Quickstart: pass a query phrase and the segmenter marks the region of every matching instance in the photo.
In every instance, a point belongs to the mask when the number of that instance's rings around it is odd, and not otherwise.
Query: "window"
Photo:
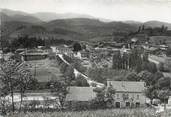
[[[129,94],[122,94],[124,100],[129,99]]]
[[[137,95],[137,99],[139,99],[139,95]]]
[[[119,94],[117,94],[117,99],[119,99]]]
[[[130,102],[126,102],[126,107],[130,107]]]

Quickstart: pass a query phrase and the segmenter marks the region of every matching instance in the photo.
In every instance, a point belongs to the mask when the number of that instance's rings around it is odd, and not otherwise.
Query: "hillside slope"
[[[21,22],[34,23],[35,24],[39,23],[39,24],[43,22],[39,19],[27,13],[22,12],[18,11],[14,11],[6,9],[2,9],[0,12],[1,20],[3,22],[9,22],[10,20],[10,22],[14,21]]]
[[[125,32],[136,31],[138,27],[127,24],[120,22],[112,22],[108,23],[102,22],[98,20],[94,19],[80,18],[75,18],[73,19],[64,19],[51,21],[47,23],[38,24],[22,22],[11,21],[5,22],[3,23],[2,28],[3,29],[5,34],[9,34],[9,37],[17,37],[17,35],[24,35],[26,34],[31,36],[40,35],[43,37],[44,36],[56,39],[79,40],[90,41],[95,38],[97,39],[95,40],[103,40],[111,38],[112,33],[116,31],[117,33],[118,31]]]

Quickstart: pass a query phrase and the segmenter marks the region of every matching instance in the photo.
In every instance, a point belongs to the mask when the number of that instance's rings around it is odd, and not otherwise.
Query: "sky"
[[[6,8],[14,10],[18,10],[30,13],[41,12],[45,12],[66,13],[72,13],[87,14],[98,18],[111,19],[109,20],[120,21],[131,20],[145,22],[145,21],[154,20],[162,21],[171,23],[171,0],[0,0],[0,8]]]

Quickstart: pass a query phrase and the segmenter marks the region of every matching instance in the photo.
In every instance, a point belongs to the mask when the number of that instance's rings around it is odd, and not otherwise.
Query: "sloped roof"
[[[96,97],[96,93],[93,91],[93,87],[76,87],[72,86],[74,87],[69,87],[69,92],[66,97],[66,101],[89,101],[95,98]]]
[[[143,82],[137,82],[123,81],[107,81],[107,85],[109,86],[112,85],[114,89],[118,92],[143,92],[145,89],[145,83]]]
[[[137,42],[138,40],[139,39],[135,37],[130,40],[133,42]]]
[[[171,79],[171,73],[166,72],[162,72],[165,78],[166,77],[170,77]]]

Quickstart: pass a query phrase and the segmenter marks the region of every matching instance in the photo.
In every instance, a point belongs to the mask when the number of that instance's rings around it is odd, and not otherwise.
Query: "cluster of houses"
[[[112,102],[113,107],[118,108],[123,108],[128,107],[126,108],[135,107],[144,107],[146,103],[146,99],[147,99],[144,94],[145,87],[145,83],[143,82],[134,82],[116,81],[107,81],[107,83],[106,88],[111,86],[115,89],[115,93],[113,96],[114,101]],[[24,95],[23,100],[23,104],[28,104],[34,102],[32,101],[36,101],[39,102],[37,106],[39,107],[41,106],[45,106],[45,104],[47,100],[52,102],[48,105],[48,106],[52,108],[56,108],[60,107],[59,97],[53,93],[52,93],[49,91],[44,90],[42,90],[37,91],[27,91]],[[70,86],[72,87],[68,87],[68,93],[66,96],[65,101],[66,103],[77,102],[88,102],[96,98],[97,95],[95,91],[94,90],[95,87],[84,87]],[[19,105],[21,100],[21,98],[20,93],[14,93],[14,101],[16,105]],[[9,101],[9,104],[11,101],[11,97],[12,96],[8,95],[4,98]]]
[[[98,68],[102,68],[106,67],[111,68],[112,66],[112,60],[113,54],[119,51],[122,53],[126,52],[129,53],[130,51],[130,49],[127,49],[124,47],[120,49],[116,48],[105,48],[107,47],[99,48],[100,47],[93,48],[89,46],[91,45],[86,45],[87,48],[77,52],[73,52],[71,47],[67,46],[68,45],[65,45],[61,46],[57,46],[51,47],[52,51],[53,52],[57,54],[64,54],[70,57],[71,58],[76,58],[81,60],[83,66],[88,68],[94,66],[94,65]]]
[[[112,86],[115,90],[115,95],[113,95],[114,101],[112,104],[114,105],[112,106],[118,108],[131,107],[138,107],[145,106],[146,100],[147,99],[144,94],[145,87],[145,83],[143,82],[134,82],[116,81],[112,81],[108,80],[107,83],[106,88],[110,86]],[[30,103],[34,101],[36,101],[40,102],[38,107],[45,104],[46,100],[50,100],[52,103],[48,106],[52,108],[60,106],[59,97],[53,93],[52,92],[43,90],[44,91],[27,91],[24,95],[23,100],[24,104]],[[65,102],[73,102],[71,101],[78,102],[86,102],[91,101],[91,100],[96,98],[97,95],[95,91],[94,93],[94,88],[97,88],[92,86],[88,87],[84,87],[72,86],[70,87],[68,87],[68,93],[66,96]],[[25,56],[24,60],[40,60],[46,58],[48,52],[47,51],[43,51],[39,49],[35,51],[32,50],[20,52],[20,56],[21,54],[24,58]],[[67,47],[57,47],[53,48],[52,46],[52,52],[53,50],[56,54],[60,53],[64,53],[68,55],[72,53],[71,49]],[[21,98],[20,94],[17,92],[15,93],[14,94],[14,102],[19,105]],[[85,58],[89,59],[89,54],[88,54],[84,51],[82,52],[81,53],[81,57],[79,54],[79,57],[84,58],[84,60],[86,60]],[[11,101],[11,97],[12,96],[8,95],[4,98],[7,100]],[[106,52],[106,51],[98,49],[96,50],[98,51],[102,51]],[[78,52],[75,56],[73,53],[73,56],[77,57],[78,55]],[[58,103],[53,103],[56,102]]]
[[[119,51],[122,53],[127,52],[125,53],[130,53],[130,49],[128,49],[123,46],[123,48],[113,48],[101,47],[91,48],[86,45],[87,49],[77,52],[73,52],[71,47],[66,45],[62,45],[60,46],[53,46],[52,45],[51,50],[44,49],[44,50],[39,48],[35,50],[18,50],[18,52],[22,57],[23,61],[32,60],[39,60],[47,58],[50,50],[51,52],[58,54],[64,54],[72,58],[74,57],[79,59],[82,60],[82,65],[86,67],[92,67],[92,60],[96,65],[98,67],[105,67],[103,66],[111,67],[112,59],[112,57],[114,53]],[[146,88],[144,82],[140,82],[120,81],[112,81],[108,80],[107,83],[106,88],[110,86],[112,86],[115,90],[115,95],[113,95],[114,102],[112,103],[115,108],[135,107],[138,107],[145,106],[149,99],[145,96],[144,92]],[[95,87],[86,87],[70,86],[72,87],[68,87],[68,93],[65,100],[67,102],[86,102],[91,101],[91,100],[96,98],[97,94],[93,91]],[[44,91],[42,92],[36,91],[34,92],[26,92],[24,96],[23,101],[26,103],[34,101],[39,101],[41,106],[42,105],[44,104],[46,100],[50,100],[58,102],[57,105],[51,104],[50,103],[50,107],[59,106],[60,104],[58,96],[55,95],[49,91]],[[162,62],[163,63],[170,62],[171,60],[169,57],[161,57],[154,55],[150,55],[148,59],[149,59],[149,61],[153,62],[158,65]],[[144,43],[143,48],[149,51],[155,51],[157,47],[151,46],[149,48],[149,44],[145,44]],[[14,99],[15,103],[19,103],[21,99],[21,98],[18,92],[14,94]],[[136,43],[139,37],[143,36],[142,35],[138,35],[137,37],[132,39],[133,43]],[[167,47],[168,46],[161,46],[161,43],[158,47],[163,50],[164,50],[164,52]],[[11,96],[9,95],[4,98],[7,100],[11,100]],[[168,105],[171,105],[171,96],[168,101]],[[0,50],[0,58],[2,58],[2,53]],[[104,60],[98,61],[99,58]],[[171,73],[166,75],[171,76]]]

